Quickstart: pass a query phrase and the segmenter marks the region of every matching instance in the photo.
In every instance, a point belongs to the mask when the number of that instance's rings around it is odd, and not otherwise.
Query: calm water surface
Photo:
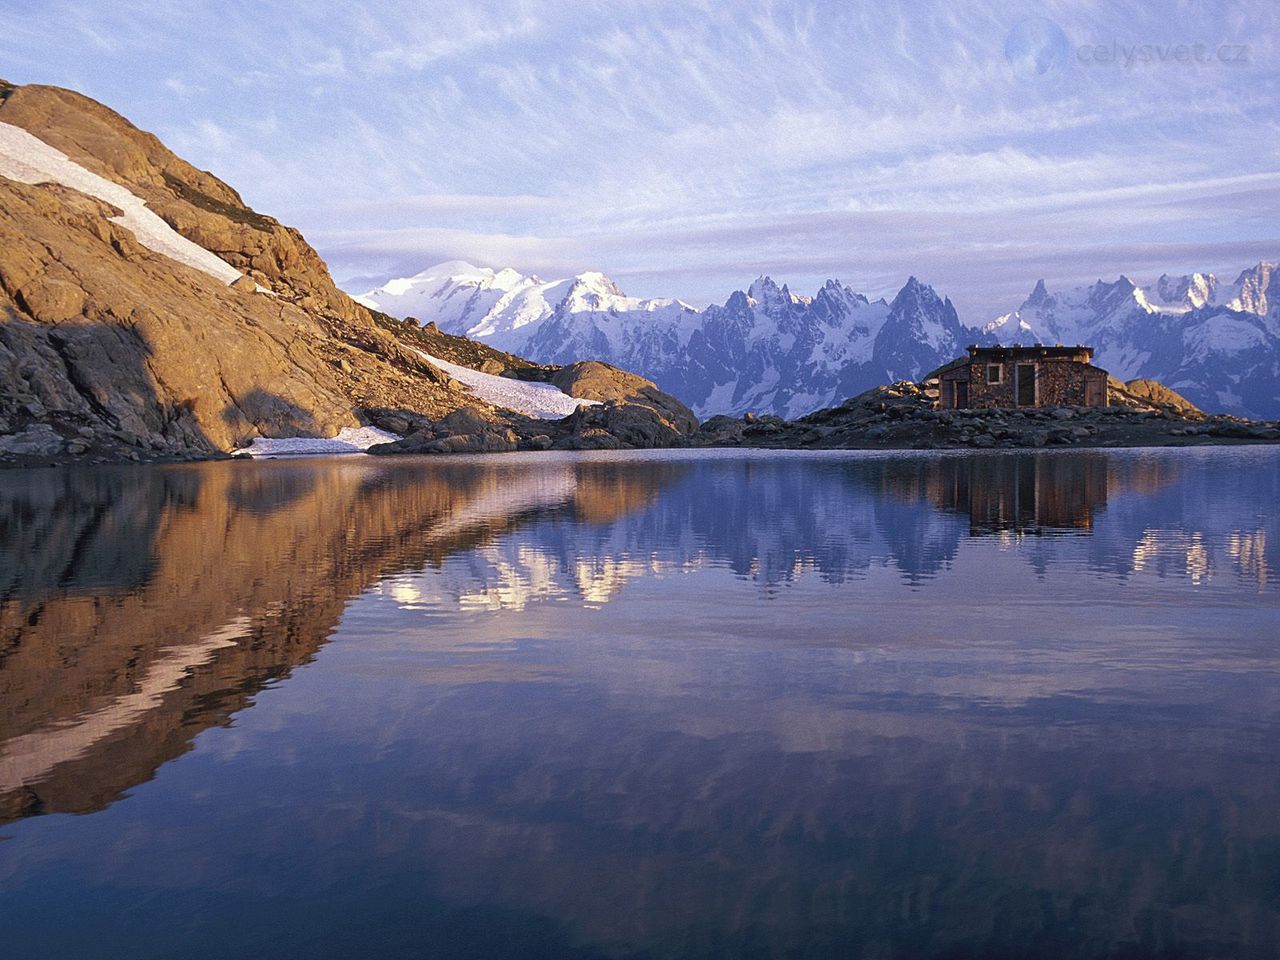
[[[430,461],[354,459],[0,473],[0,956],[17,958],[640,957],[1278,957],[1280,942],[1280,452],[1240,449],[959,456],[537,455]]]

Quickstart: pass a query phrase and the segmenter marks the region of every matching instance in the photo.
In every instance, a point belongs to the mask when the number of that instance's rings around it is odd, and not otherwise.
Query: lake
[[[360,458],[0,472],[0,956],[29,958],[640,958],[797,957],[1273,958],[1280,947],[1280,450],[1253,448],[975,455],[738,453],[540,454],[428,460]]]

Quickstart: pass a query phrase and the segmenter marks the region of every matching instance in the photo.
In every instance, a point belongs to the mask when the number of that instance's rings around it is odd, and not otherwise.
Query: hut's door
[[[954,402],[953,404],[956,409],[968,409],[969,405],[969,383],[966,381],[953,381],[953,392]]]
[[[1035,386],[1036,368],[1034,364],[1017,364],[1016,369],[1016,403],[1021,406],[1034,406],[1036,402],[1036,393]]]
[[[1090,378],[1085,381],[1084,401],[1086,406],[1106,406],[1106,382],[1100,378]]]

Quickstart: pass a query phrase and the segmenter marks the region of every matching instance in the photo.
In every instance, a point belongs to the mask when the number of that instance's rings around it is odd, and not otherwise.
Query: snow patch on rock
[[[598,405],[599,401],[571,397],[551,384],[521,381],[485,373],[440,359],[422,351],[415,352],[468,388],[477,397],[496,406],[515,411],[536,419],[558,420],[570,415],[581,406]]]
[[[211,252],[183,237],[146,206],[145,202],[126,188],[98,175],[69,159],[66,155],[19,127],[0,121],[0,176],[26,184],[54,183],[73,189],[119,208],[122,212],[109,220],[130,230],[142,246],[185,265],[201,271],[229,285],[243,276],[238,270]]]
[[[398,435],[372,426],[364,426],[356,428],[344,428],[337,436],[330,438],[291,437],[287,438],[255,438],[251,444],[236,452],[246,452],[255,458],[267,457],[346,454],[362,453],[375,444],[397,441],[403,438]]]

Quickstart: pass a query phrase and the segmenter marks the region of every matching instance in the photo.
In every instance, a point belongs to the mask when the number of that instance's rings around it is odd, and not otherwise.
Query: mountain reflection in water
[[[39,956],[241,956],[345,956],[372,943],[381,955],[638,956],[1275,956],[1280,937],[1278,570],[1280,458],[1266,450],[953,456],[530,456],[391,462],[360,458],[0,474],[0,824],[0,902],[15,949]],[[53,908],[39,894],[52,883],[73,898]]]

